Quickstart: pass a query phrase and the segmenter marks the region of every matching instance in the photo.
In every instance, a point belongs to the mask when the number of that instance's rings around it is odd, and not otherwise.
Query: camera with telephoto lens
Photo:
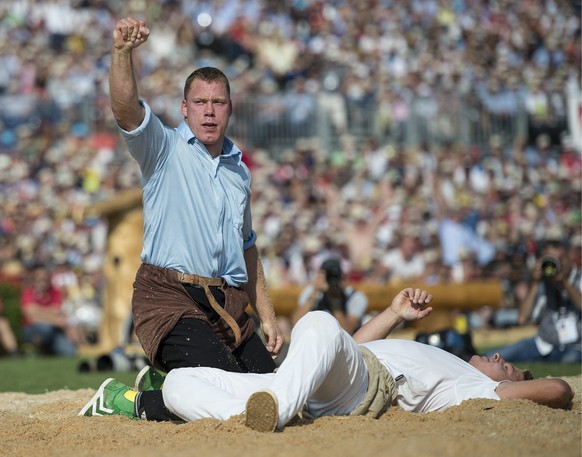
[[[542,274],[542,276],[546,278],[552,278],[557,275],[560,271],[561,267],[560,261],[556,257],[550,256],[545,256],[540,259]]]
[[[323,309],[326,309],[331,311],[336,310],[345,311],[345,295],[342,286],[342,280],[343,276],[340,262],[337,259],[333,258],[327,260],[322,263],[321,268],[324,272],[328,288],[324,295],[322,302]]]
[[[321,268],[325,273],[325,278],[330,290],[334,290],[341,289],[342,272],[340,262],[335,259],[329,259],[322,263]]]

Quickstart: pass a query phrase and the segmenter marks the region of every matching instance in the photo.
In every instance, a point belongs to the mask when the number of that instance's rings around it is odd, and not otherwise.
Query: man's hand
[[[532,271],[532,277],[534,281],[539,282],[543,279],[543,274],[541,266],[541,259],[538,259],[536,262]]]
[[[432,312],[432,307],[425,306],[432,301],[432,296],[427,291],[420,289],[406,288],[399,292],[390,305],[390,309],[403,320],[410,321],[422,319]]]
[[[113,46],[115,49],[122,50],[126,49],[131,50],[137,48],[147,40],[150,32],[148,28],[145,27],[145,23],[143,20],[139,20],[132,17],[128,17],[117,22],[117,23],[113,32]]]
[[[282,333],[277,324],[276,320],[268,322],[261,322],[261,328],[265,338],[265,345],[270,354],[274,355],[278,354],[284,342],[284,338]]]
[[[311,281],[311,283],[314,289],[320,292],[327,292],[329,289],[329,285],[327,281],[325,272],[323,271],[318,271]]]
[[[433,308],[427,306],[432,300],[432,296],[426,291],[421,289],[405,288],[399,292],[388,307],[357,330],[353,338],[360,344],[385,338],[404,321],[411,321],[421,319],[425,317],[431,313]]]

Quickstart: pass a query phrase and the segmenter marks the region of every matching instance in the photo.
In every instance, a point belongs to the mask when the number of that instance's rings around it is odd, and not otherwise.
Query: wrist
[[[394,316],[397,320],[402,321],[405,319],[398,313],[391,308],[393,307],[389,307],[388,309]]]
[[[276,322],[276,316],[274,312],[272,313],[264,313],[258,316],[259,320],[260,321],[262,325],[267,325],[272,324]]]
[[[130,48],[126,46],[117,46],[113,45],[111,49],[111,56],[112,58],[131,59],[132,53],[132,48]]]

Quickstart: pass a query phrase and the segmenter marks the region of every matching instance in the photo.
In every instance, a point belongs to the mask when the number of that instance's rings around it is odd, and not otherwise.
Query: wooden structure
[[[114,199],[104,201],[90,207],[86,211],[86,215],[105,217],[108,223],[107,250],[104,265],[105,288],[103,296],[103,317],[100,325],[97,345],[80,348],[80,354],[91,355],[107,354],[117,347],[124,346],[128,343],[128,331],[131,324],[131,301],[135,276],[141,262],[140,258],[143,234],[142,189],[133,189],[124,192],[118,193]]]
[[[419,284],[390,284],[384,285],[361,283],[353,284],[357,289],[367,295],[369,302],[368,311],[381,311],[387,307],[399,291],[406,287],[422,288],[430,292],[434,296],[431,304],[433,311],[431,315],[422,320],[414,322],[411,326],[420,331],[434,331],[449,328],[454,328],[456,324],[455,320],[462,311],[474,310],[487,306],[494,308],[499,307],[502,301],[502,291],[501,284],[497,281],[475,281],[461,284],[437,284],[433,285]],[[289,316],[297,304],[297,300],[302,288],[298,287],[270,290],[271,298],[275,308],[277,315]]]

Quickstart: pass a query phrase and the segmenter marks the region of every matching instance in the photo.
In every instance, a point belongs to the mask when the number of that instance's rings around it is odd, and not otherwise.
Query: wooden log
[[[400,290],[406,287],[418,287],[426,290],[433,295],[433,301],[431,305],[434,309],[429,317],[411,324],[415,328],[422,331],[434,331],[446,328],[455,328],[458,324],[459,314],[465,311],[487,307],[498,308],[502,301],[502,289],[499,281],[473,281],[468,283],[456,284],[437,284],[433,285],[419,284],[391,284],[383,285],[362,283],[354,284],[357,289],[367,295],[369,301],[368,312],[379,312],[385,309]],[[297,301],[300,293],[303,288],[299,286],[269,290],[276,314],[280,316],[290,316],[297,305]]]

